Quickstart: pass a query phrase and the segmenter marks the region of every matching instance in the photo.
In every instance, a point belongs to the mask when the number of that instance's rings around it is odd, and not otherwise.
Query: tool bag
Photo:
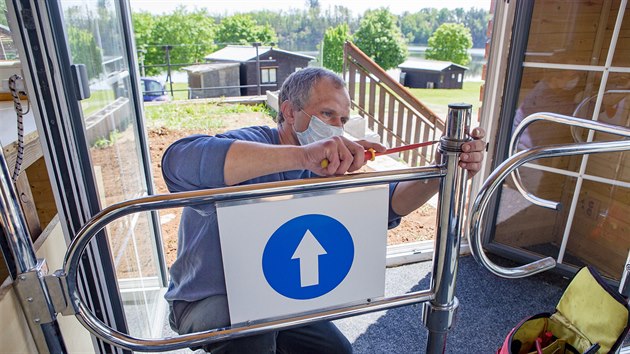
[[[525,354],[534,353],[553,354],[612,353],[620,347],[630,327],[629,318],[630,309],[626,300],[618,293],[610,288],[593,268],[585,267],[577,273],[563,294],[553,314],[543,313],[529,317],[520,322],[509,334],[496,354]]]

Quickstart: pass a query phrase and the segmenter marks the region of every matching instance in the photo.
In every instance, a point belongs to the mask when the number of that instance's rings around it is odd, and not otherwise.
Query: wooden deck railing
[[[379,134],[381,143],[391,148],[403,145],[438,139],[444,130],[444,122],[434,113],[409,92],[406,88],[393,79],[380,67],[351,42],[346,42],[344,49],[344,77],[347,83],[353,109],[357,110],[360,115],[366,118],[369,129]],[[421,149],[402,153],[401,158],[411,166],[419,166],[426,165],[432,162],[436,146],[432,145]]]

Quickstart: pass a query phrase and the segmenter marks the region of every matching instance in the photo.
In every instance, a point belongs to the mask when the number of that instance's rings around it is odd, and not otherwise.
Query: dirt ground
[[[271,121],[260,113],[239,113],[229,115],[223,119],[225,126],[217,130],[201,131],[174,130],[164,127],[156,127],[150,128],[148,133],[153,177],[157,193],[168,193],[161,172],[161,159],[164,152],[171,143],[183,137],[193,134],[213,134],[242,127],[254,125],[272,125]],[[425,205],[403,219],[402,223],[396,228],[388,231],[388,245],[432,239],[435,232],[435,225],[436,209],[428,205]],[[177,243],[177,232],[181,211],[177,209],[160,211],[160,215],[165,253],[168,267],[172,264],[176,257]]]

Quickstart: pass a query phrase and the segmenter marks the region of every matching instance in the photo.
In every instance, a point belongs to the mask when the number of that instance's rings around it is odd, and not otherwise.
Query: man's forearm
[[[439,178],[436,178],[428,180],[410,181],[400,182],[394,191],[391,202],[393,211],[399,215],[404,216],[412,212],[416,209],[423,205],[438,192],[439,182]]]
[[[304,158],[300,147],[292,145],[273,145],[242,141],[235,141],[230,147],[226,156],[224,167],[224,178],[226,185],[234,185],[250,179],[270,174],[287,171],[304,169]]]

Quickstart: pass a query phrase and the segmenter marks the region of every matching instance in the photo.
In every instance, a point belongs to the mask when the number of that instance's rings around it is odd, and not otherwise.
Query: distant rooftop
[[[219,61],[246,62],[256,58],[256,48],[252,46],[242,46],[230,45],[226,47],[206,56],[205,60]],[[311,56],[283,50],[269,46],[260,46],[258,49],[258,55],[260,56],[272,51],[285,53],[311,60],[316,59]]]
[[[219,70],[229,67],[238,67],[240,63],[209,63],[205,64],[197,64],[184,67],[182,69],[191,73],[201,73]]]
[[[417,59],[408,60],[398,66],[401,69],[410,69],[431,71],[440,72],[447,68],[451,66],[455,66],[463,69],[468,71],[468,67],[446,61],[427,60]]]

